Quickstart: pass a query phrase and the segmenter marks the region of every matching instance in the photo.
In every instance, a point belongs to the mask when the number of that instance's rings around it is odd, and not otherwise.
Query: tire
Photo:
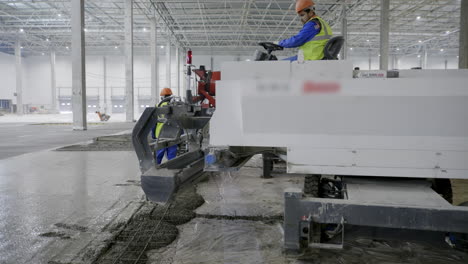
[[[450,179],[433,179],[432,182],[432,189],[442,196],[442,197],[450,203],[452,204],[453,202],[453,195],[452,188],[451,184]]]
[[[319,197],[319,192],[321,175],[307,175],[305,176],[304,187],[304,194],[305,194],[310,197]],[[322,225],[319,223],[312,223],[310,233],[310,241],[313,243],[320,243],[321,241]]]
[[[304,193],[309,196],[312,197],[319,197],[319,188],[321,175],[306,175],[304,183]]]
[[[262,178],[269,179],[267,178],[272,178],[271,173],[273,170],[273,154],[268,153],[264,153],[263,155],[262,153],[263,163],[263,173]]]

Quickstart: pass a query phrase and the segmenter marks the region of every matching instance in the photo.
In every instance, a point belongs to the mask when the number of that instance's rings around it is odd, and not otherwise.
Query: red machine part
[[[199,95],[192,98],[193,103],[202,102],[202,107],[207,108],[216,108],[216,102],[215,98],[216,92],[216,81],[221,79],[221,72],[216,72],[206,71],[204,68],[193,70],[194,72],[200,79],[198,83],[197,91]],[[208,103],[203,104],[204,99],[208,99]]]

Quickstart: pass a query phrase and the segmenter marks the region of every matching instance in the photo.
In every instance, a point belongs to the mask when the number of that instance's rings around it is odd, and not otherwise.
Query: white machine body
[[[278,147],[287,149],[287,171],[292,173],[394,177],[438,178],[468,179],[468,70],[424,70],[400,71],[400,78],[384,78],[376,74],[377,78],[353,78],[352,64],[348,61],[315,61],[302,63],[283,61],[268,62],[229,62],[222,65],[222,81],[217,82],[217,108],[210,125],[210,146]]]

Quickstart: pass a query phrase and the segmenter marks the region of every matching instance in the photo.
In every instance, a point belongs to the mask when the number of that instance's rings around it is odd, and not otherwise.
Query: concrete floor
[[[41,125],[41,123],[0,123],[0,159],[3,159],[37,151],[55,148],[62,146],[90,140],[99,136],[114,134],[122,131],[129,130],[133,128],[134,123],[111,123],[93,124],[89,125],[87,131],[73,131],[71,125],[62,123],[55,124]]]
[[[50,149],[90,140],[98,136],[120,133],[130,130],[134,123],[108,123],[89,126],[88,131],[73,131],[69,124],[42,125],[26,123],[0,123],[0,263],[82,263],[87,255],[94,255],[106,244],[105,240],[112,236],[115,228],[126,222],[143,203],[143,193],[139,184],[139,172],[138,161],[133,151],[103,152],[78,152],[54,151]]]
[[[49,149],[89,140],[97,136],[113,134],[131,129],[132,123],[109,123],[91,126],[88,131],[72,131],[69,125],[35,125],[15,123],[0,123],[0,216],[0,263],[89,263],[90,256],[99,255],[122,225],[144,204],[143,193],[138,183],[139,177],[138,161],[133,151],[80,152],[54,151]],[[249,162],[240,172],[212,174],[208,180],[197,185],[197,191],[207,201],[195,211],[199,216],[178,227],[179,237],[169,246],[149,252],[149,263],[357,263],[468,263],[468,254],[453,250],[446,245],[441,233],[352,228],[346,231],[345,251],[320,251],[319,255],[307,260],[286,257],[282,252],[282,226],[280,221],[263,221],[281,215],[283,211],[283,191],[289,187],[302,187],[304,178],[276,171],[273,179],[261,179],[261,160],[257,158]],[[254,216],[249,220],[241,219],[244,216]],[[212,218],[205,216],[220,216]]]
[[[276,172],[273,179],[261,179],[261,166],[256,159],[238,172],[211,175],[209,181],[198,184],[197,192],[203,196],[206,202],[195,211],[200,215],[188,223],[180,226],[178,239],[167,247],[151,251],[149,255],[150,263],[154,264],[169,263],[295,263],[441,263],[468,263],[468,254],[450,248],[444,241],[444,233],[357,227],[349,226],[346,231],[345,250],[322,250],[313,255],[308,255],[300,259],[286,256],[282,253],[282,242],[283,230],[281,221],[263,221],[263,219],[283,213],[283,193],[285,188],[303,186],[303,177]],[[242,219],[242,216],[257,216],[249,220]],[[205,215],[221,216],[217,218],[203,217]]]

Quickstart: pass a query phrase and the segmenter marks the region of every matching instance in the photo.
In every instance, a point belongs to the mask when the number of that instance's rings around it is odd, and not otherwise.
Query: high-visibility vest
[[[156,138],[159,138],[159,136],[164,125],[164,123],[162,123],[158,122],[156,126],[155,134]],[[169,104],[167,103],[169,102],[164,102],[162,103],[158,106],[156,107],[161,107]],[[161,115],[158,117],[163,118],[164,118],[164,115]]]
[[[320,60],[324,58],[324,50],[326,43],[327,45],[328,40],[332,38],[332,31],[329,25],[324,20],[317,16],[312,17],[307,23],[308,23],[312,20],[316,20],[320,23],[321,29],[319,33],[311,40],[307,42],[299,48],[303,51],[304,56],[304,60]]]

